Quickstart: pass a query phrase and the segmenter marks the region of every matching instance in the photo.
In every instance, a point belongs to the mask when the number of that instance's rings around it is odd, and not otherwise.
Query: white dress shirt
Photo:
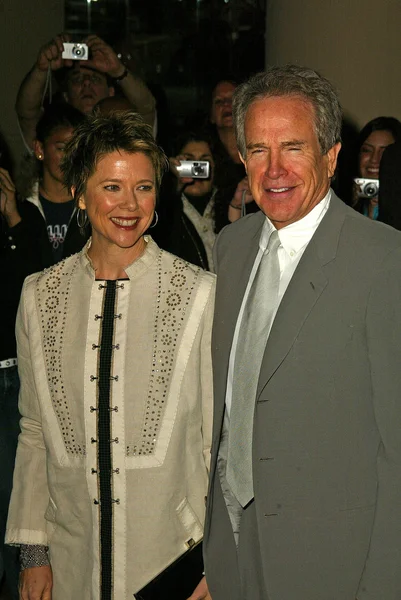
[[[303,218],[279,230],[278,234],[281,243],[278,249],[278,255],[280,270],[280,282],[276,312],[299,262],[307,246],[328,209],[331,195],[330,188],[325,197]],[[236,325],[230,355],[225,403],[227,416],[229,417],[232,403],[232,386],[236,351],[240,326],[244,310],[253,281],[272,232],[275,228],[267,216],[259,239],[259,250],[254,263],[243,299]]]

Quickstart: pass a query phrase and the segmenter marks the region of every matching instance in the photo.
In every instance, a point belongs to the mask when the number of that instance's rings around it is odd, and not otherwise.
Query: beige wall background
[[[383,115],[401,118],[401,0],[267,0],[266,39],[266,65],[281,64],[293,62],[317,69],[335,84],[339,92],[345,115],[360,127],[372,118]]]
[[[64,0],[0,0],[0,90],[0,128],[11,147],[15,160],[24,152],[19,132],[14,109],[15,98],[20,83],[35,61],[40,46],[48,41],[63,29],[64,11]]]

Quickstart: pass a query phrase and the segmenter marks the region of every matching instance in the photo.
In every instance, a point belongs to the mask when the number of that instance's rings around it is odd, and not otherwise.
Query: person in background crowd
[[[213,247],[216,235],[222,227],[240,218],[242,202],[242,188],[239,184],[235,196],[228,207],[215,185],[214,139],[205,129],[184,134],[175,141],[177,156],[170,158],[170,173],[165,176],[162,184],[159,211],[159,221],[153,234],[161,247],[177,255],[191,263],[213,272]],[[183,160],[198,161],[208,161],[210,166],[209,178],[182,178],[177,168]],[[247,203],[253,200],[246,185]]]
[[[11,492],[13,472],[18,435],[20,431],[18,405],[19,383],[15,334],[15,321],[22,287],[25,277],[50,265],[51,257],[45,225],[37,208],[28,202],[22,201],[17,195],[11,175],[11,163],[7,146],[0,135],[0,276],[1,282],[0,305],[1,324],[0,343],[0,528],[0,588],[4,581],[12,600],[18,600],[18,581],[19,569],[17,549],[4,545],[4,540],[9,501]]]
[[[370,179],[379,179],[379,174],[380,162],[385,149],[396,141],[401,139],[401,123],[396,119],[392,117],[377,117],[366,124],[360,132],[357,145],[358,151],[358,177]],[[354,183],[354,200],[353,207],[366,216],[375,220],[378,218],[379,210],[378,195],[368,198],[359,197],[359,192],[358,185]]]
[[[239,157],[235,136],[232,113],[232,97],[237,85],[234,81],[222,80],[217,83],[212,92],[210,116],[211,130],[215,140],[216,185],[220,189],[224,189],[228,186],[236,186],[241,179],[245,176],[245,171],[242,163]]]
[[[215,184],[217,189],[216,202],[216,211],[215,220],[217,233],[229,223],[234,221],[241,217],[243,213],[255,212],[259,210],[253,199],[249,189],[248,181],[243,164],[240,159],[235,136],[232,111],[232,97],[238,84],[230,80],[221,80],[215,86],[212,93],[212,101],[210,115],[210,121],[212,125],[212,133],[215,139]]]
[[[221,145],[216,151],[219,153],[219,158],[226,159],[228,155],[232,162],[238,165],[242,165],[239,157],[237,145],[235,137],[232,112],[232,96],[238,84],[233,81],[223,80],[218,82],[212,92],[212,100],[210,116],[210,122],[215,128],[216,133]]]
[[[191,263],[201,267],[206,270],[213,271],[212,250],[215,238],[215,200],[216,189],[214,185],[214,166],[213,145],[210,135],[204,131],[186,133],[176,140],[176,146],[177,156],[170,158],[170,171],[164,178],[162,185],[158,210],[159,216],[159,221],[154,231],[155,240],[165,249]],[[202,161],[209,161],[209,178],[181,178],[177,168],[181,160]]]
[[[153,126],[155,115],[155,102],[151,93],[143,81],[128,70],[111,47],[96,35],[90,35],[83,41],[89,46],[89,60],[70,60],[62,58],[64,42],[70,42],[71,38],[68,34],[64,33],[57,36],[40,49],[36,62],[24,79],[18,92],[16,103],[16,109],[22,133],[27,146],[31,147],[35,138],[36,126],[41,116],[43,98],[48,78],[48,69],[57,74],[64,73],[60,84],[64,100],[78,110],[85,114],[89,114],[97,103],[103,98],[114,95],[116,84],[124,95],[142,116],[146,122]]]
[[[60,165],[63,157],[66,144],[71,137],[76,126],[86,118],[77,110],[67,104],[51,104],[44,112],[37,126],[34,144],[34,158],[35,172],[32,178],[32,188],[27,200],[37,206],[46,222],[54,263],[82,249],[90,234],[89,226],[81,227],[77,219],[77,210],[70,191],[66,187]]]
[[[341,106],[333,84],[314,71],[295,64],[260,72],[237,89],[232,100],[238,146],[247,170],[250,188],[261,211],[239,220],[223,230],[216,241],[214,252],[217,281],[213,337],[214,401],[213,440],[204,542],[206,580],[213,600],[400,600],[401,581],[401,374],[400,363],[401,327],[401,233],[364,217],[341,201],[330,188],[341,143]]]
[[[401,139],[399,141],[387,147],[384,151],[380,165],[379,177],[380,181],[379,194],[379,216],[378,220],[387,224],[401,231]]]
[[[107,117],[90,115],[76,129],[65,150],[62,170],[83,218],[91,221],[92,237],[83,250],[42,273],[29,277],[24,284],[16,328],[21,389],[19,406],[22,416],[6,542],[21,545],[21,592],[23,600],[50,599],[52,589],[54,600],[127,600],[202,537],[210,453],[212,408],[211,335],[215,277],[160,249],[147,233],[155,219],[156,194],[167,159],[153,139],[152,129],[134,112],[117,112]],[[201,584],[192,600],[211,599]]]

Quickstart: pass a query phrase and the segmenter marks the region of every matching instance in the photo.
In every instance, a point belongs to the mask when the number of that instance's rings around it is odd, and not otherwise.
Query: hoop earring
[[[85,228],[88,222],[88,216],[86,210],[84,210],[80,208],[77,209],[76,218],[77,222],[81,235],[85,235]]]
[[[154,213],[155,217],[155,222],[148,228],[154,228],[157,224],[159,219],[157,211],[155,209]]]

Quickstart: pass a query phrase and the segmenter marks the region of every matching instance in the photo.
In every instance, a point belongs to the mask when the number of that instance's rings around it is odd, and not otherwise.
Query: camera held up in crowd
[[[176,168],[181,178],[189,178],[208,179],[210,172],[210,168],[209,161],[198,161],[182,160]]]
[[[64,42],[63,44],[64,50],[62,54],[62,59],[75,60],[88,60],[88,46],[83,43],[74,43]]]
[[[379,179],[357,178],[353,180],[357,184],[358,188],[357,194],[359,198],[374,198],[378,196],[379,190]]]

